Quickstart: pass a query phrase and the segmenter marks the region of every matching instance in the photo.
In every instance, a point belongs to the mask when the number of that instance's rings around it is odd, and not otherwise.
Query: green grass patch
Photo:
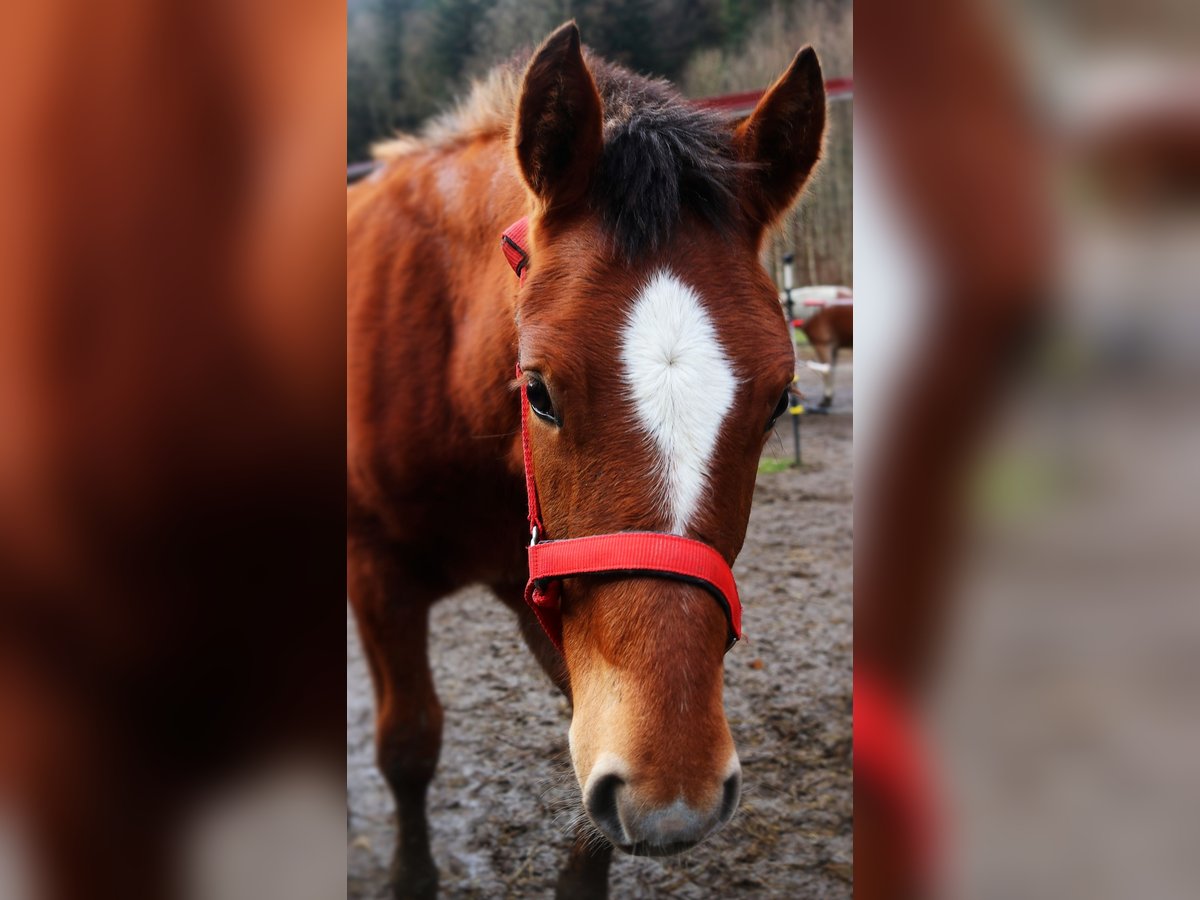
[[[794,460],[788,459],[761,458],[758,465],[758,471],[760,474],[784,471],[794,467]]]
[[[1006,456],[989,458],[975,472],[970,492],[974,506],[982,514],[990,519],[1011,520],[1024,518],[1040,512],[1062,498],[1064,484],[1051,460],[1032,455],[1012,453]]]

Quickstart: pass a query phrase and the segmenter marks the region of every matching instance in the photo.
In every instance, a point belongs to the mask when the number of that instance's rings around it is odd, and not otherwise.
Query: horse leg
[[[836,343],[832,345],[830,352],[830,360],[828,369],[824,376],[824,394],[822,405],[827,408],[831,407],[833,398],[834,388],[834,374],[836,369],[838,354],[840,347]]]
[[[813,351],[817,358],[817,363],[809,366],[822,374],[823,386],[823,398],[815,410],[821,412],[827,412],[832,403],[833,385],[833,362],[834,358],[832,350],[833,345],[825,341],[813,341],[812,346]]]
[[[600,839],[585,825],[577,830],[567,862],[560,872],[556,885],[556,900],[605,900],[608,895],[608,873],[614,847],[606,840]],[[524,585],[493,585],[493,590],[517,615],[522,635],[527,645],[547,675],[570,701],[571,695],[567,673],[561,656],[545,634],[536,618],[524,602]]]
[[[376,749],[378,766],[393,793],[397,811],[397,843],[391,870],[391,889],[396,900],[428,900],[437,896],[438,874],[430,849],[426,804],[427,789],[435,773],[441,746],[443,711],[434,688],[427,647],[429,609],[437,593],[421,586],[384,548],[350,542],[348,561],[350,597],[373,680],[376,702]]]
[[[112,707],[68,677],[46,679],[39,663],[30,666],[20,653],[0,654],[0,719],[12,725],[0,742],[0,791],[20,829],[15,833],[28,857],[10,873],[0,864],[0,895],[7,896],[4,886],[15,887],[14,894],[25,895],[5,876],[27,874],[33,895],[64,900],[75,898],[163,900],[178,895],[178,797],[173,789],[172,773],[150,765],[137,739],[124,734],[112,715]]]
[[[165,900],[179,894],[179,863],[176,828],[178,823],[171,811],[160,808],[157,798],[148,797],[135,772],[124,776],[131,790],[123,793],[111,790],[112,784],[71,795],[75,808],[50,810],[48,815],[59,817],[49,822],[34,821],[34,828],[48,828],[37,834],[46,867],[42,896],[57,898],[95,898],[101,900],[137,897],[147,900]],[[98,796],[105,805],[98,809],[80,809]],[[118,808],[127,814],[114,814]]]
[[[598,839],[593,835],[588,834],[584,827],[577,832],[566,866],[561,870],[556,885],[555,900],[605,900],[608,896],[608,874],[614,847],[606,840]]]
[[[527,646],[545,673],[569,701],[571,696],[567,673],[562,657],[546,635],[536,617],[529,608],[524,599],[524,584],[492,584],[492,591],[517,615],[519,628]]]

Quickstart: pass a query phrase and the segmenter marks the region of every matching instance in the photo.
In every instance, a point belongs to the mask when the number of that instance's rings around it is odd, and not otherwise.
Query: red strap
[[[532,454],[528,428],[529,406],[526,381],[521,381],[521,427],[525,477],[527,492],[527,508],[532,542],[536,542],[544,530],[541,518],[532,461]],[[516,377],[521,380],[523,374],[519,362],[516,367]]]
[[[562,652],[561,578],[592,574],[623,574],[667,577],[696,583],[708,589],[721,604],[729,622],[730,648],[741,636],[741,605],[732,571],[721,555],[711,546],[682,536],[649,532],[626,532],[546,542],[537,491],[530,438],[527,382],[521,381],[521,433],[531,541],[528,551],[530,575],[524,597],[552,642]],[[523,217],[507,229],[502,238],[503,253],[523,282],[529,258],[525,248],[529,220]],[[517,379],[523,379],[519,362],[516,367]]]
[[[930,883],[936,867],[935,851],[940,833],[937,828],[937,804],[926,750],[909,707],[885,680],[872,674],[870,667],[855,664],[853,691],[853,725],[854,771],[856,782],[873,785],[898,814],[903,830],[898,839],[904,842],[913,866],[913,874],[920,881]]]
[[[526,599],[534,609],[552,641],[561,649],[561,615],[557,591],[542,590],[540,586],[567,577],[593,574],[622,574],[667,577],[697,583],[709,590],[723,607],[730,625],[730,648],[741,636],[741,606],[732,572],[722,556],[712,546],[678,535],[653,532],[619,532],[608,534],[536,543],[528,548],[530,578],[526,590]]]
[[[501,246],[503,254],[523,284],[528,271],[529,258],[528,247],[528,239],[529,221],[528,217],[522,217],[507,228],[503,233],[501,239]]]

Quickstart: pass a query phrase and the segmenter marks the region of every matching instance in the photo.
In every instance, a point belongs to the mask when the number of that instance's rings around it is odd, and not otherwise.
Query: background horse
[[[817,409],[823,411],[828,410],[832,405],[835,368],[839,350],[843,348],[853,349],[853,306],[847,302],[824,306],[805,319],[801,327],[807,337],[819,362],[809,366],[823,375],[824,388],[822,400]]]
[[[775,417],[785,408],[795,360],[773,286],[758,261],[763,237],[799,194],[820,155],[825,121],[824,85],[814,52],[802,50],[747,120],[736,126],[686,104],[671,88],[585,56],[573,23],[552,34],[523,71],[503,66],[422,139],[396,143],[381,173],[351,190],[348,203],[348,588],[377,693],[377,760],[397,802],[398,835],[392,882],[397,896],[433,896],[438,885],[423,801],[440,753],[442,713],[430,675],[426,644],[430,605],[463,584],[485,582],[518,616],[524,637],[546,672],[572,701],[571,756],[594,837],[582,833],[558,885],[561,896],[603,895],[612,844],[638,854],[666,854],[690,847],[730,818],[738,801],[740,769],[722,707],[722,667],[728,627],[720,606],[699,586],[653,578],[585,578],[564,582],[562,655],[551,644],[524,603],[525,500],[518,396],[511,374],[519,362],[530,403],[529,437],[547,533],[555,539],[623,530],[672,532],[703,540],[732,564],[744,539],[759,454]],[[499,235],[514,219],[531,217],[529,276],[518,283],[499,252]]]

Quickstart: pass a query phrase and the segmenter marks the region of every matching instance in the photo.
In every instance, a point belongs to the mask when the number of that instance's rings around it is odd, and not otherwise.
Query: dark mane
[[[666,81],[643,77],[586,52],[586,57],[605,107],[604,150],[592,187],[591,204],[612,237],[615,250],[629,261],[664,247],[686,211],[720,228],[736,213],[735,196],[739,165],[731,145],[732,125],[718,114],[693,106]],[[531,54],[526,53],[494,68],[483,80],[476,82],[454,109],[430,121],[419,138],[402,136],[373,148],[376,159],[385,160],[431,145],[448,144],[488,134],[508,138],[514,122],[523,74]]]
[[[648,79],[594,57],[587,59],[603,101],[605,111],[604,148],[592,189],[591,202],[615,240],[618,251],[628,259],[656,251],[669,241],[685,210],[721,229],[735,211],[735,191],[739,165],[732,149],[730,123],[717,114],[692,106],[668,82]]]

